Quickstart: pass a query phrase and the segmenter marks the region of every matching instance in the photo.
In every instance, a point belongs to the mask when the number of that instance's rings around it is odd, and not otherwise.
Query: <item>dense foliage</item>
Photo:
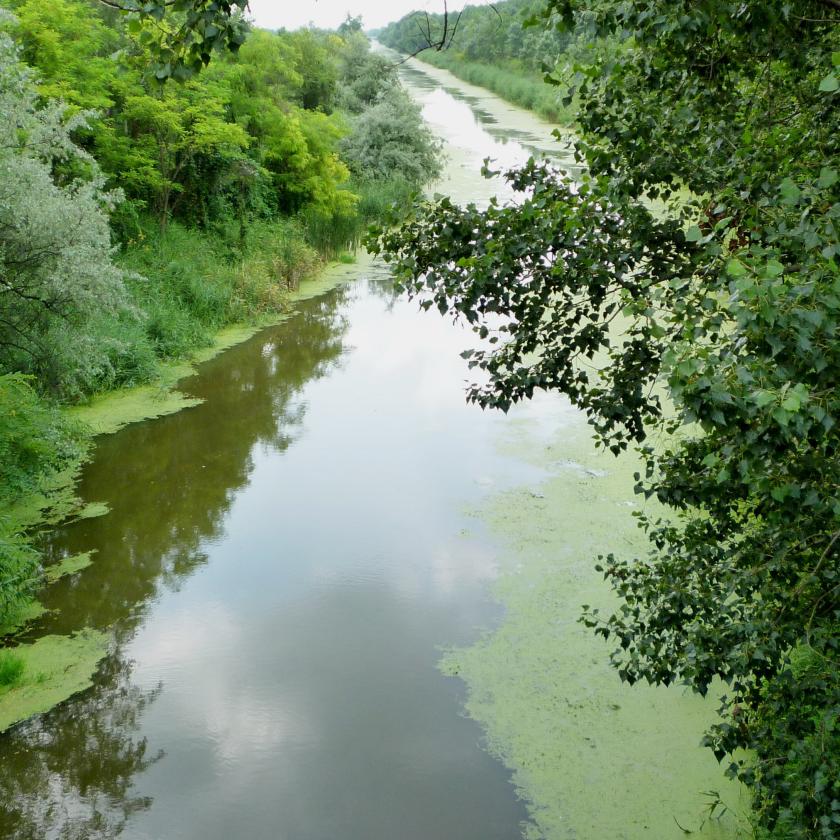
[[[155,78],[162,81],[171,78],[183,80],[195,74],[208,64],[214,50],[228,49],[235,52],[246,40],[248,29],[244,14],[247,9],[247,0],[146,0],[97,0],[105,6],[130,16],[129,29],[151,52],[155,62],[149,68]]]
[[[623,680],[686,684],[704,695],[719,679],[725,685],[719,720],[705,738],[720,759],[729,754],[728,771],[752,785],[758,831],[772,837],[832,838],[840,835],[840,638],[840,410],[838,320],[840,316],[840,10],[834,1],[771,2],[604,0],[584,7],[573,0],[553,0],[544,13],[547,26],[592,33],[592,62],[580,56],[571,74],[557,71],[579,101],[577,157],[588,167],[580,182],[539,162],[504,174],[520,196],[510,206],[456,207],[446,198],[418,204],[408,224],[380,235],[378,247],[394,265],[405,288],[424,304],[463,316],[486,342],[467,358],[489,376],[470,398],[503,409],[541,388],[558,389],[589,414],[598,442],[618,452],[634,444],[644,460],[636,491],[659,499],[671,512],[663,519],[639,517],[650,538],[650,555],[630,561],[609,555],[599,562],[622,601],[612,615],[587,610],[585,622],[618,644],[613,659]],[[621,40],[605,61],[597,59],[602,38]]]
[[[412,102],[401,88],[394,87],[382,95],[354,121],[354,131],[341,143],[341,151],[351,170],[362,179],[385,180],[394,176],[413,184],[419,184],[439,175],[440,146],[429,128],[422,124],[419,106]]]
[[[113,198],[106,193],[95,162],[72,141],[71,132],[85,125],[79,118],[66,123],[61,105],[37,108],[27,69],[18,62],[9,36],[0,34],[0,104],[5,118],[0,131],[0,370],[31,370],[49,389],[74,391],[85,385],[81,380],[99,377],[101,367],[109,365],[109,356],[120,351],[101,339],[92,321],[131,315],[121,272],[112,262],[107,210]],[[87,177],[53,177],[56,168],[85,170]]]
[[[71,467],[85,453],[86,444],[81,431],[61,415],[60,411],[37,394],[25,377],[18,374],[2,374],[0,378],[0,460],[3,470],[0,486],[0,624],[18,608],[25,597],[35,589],[40,581],[40,558],[18,526],[13,511],[21,499],[40,490],[46,477]]]

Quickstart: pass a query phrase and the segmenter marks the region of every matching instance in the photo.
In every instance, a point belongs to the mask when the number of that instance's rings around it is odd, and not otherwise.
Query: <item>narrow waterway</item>
[[[392,295],[384,270],[362,259],[335,290],[299,305],[294,317],[207,363],[182,389],[205,400],[203,405],[102,438],[80,488],[84,499],[108,502],[110,515],[64,528],[50,546],[55,555],[95,549],[95,564],[45,593],[50,613],[32,633],[67,633],[84,626],[114,630],[115,644],[93,689],[0,738],[0,836],[23,837],[261,838],[329,840],[516,838],[526,814],[503,767],[483,750],[481,728],[462,714],[462,685],[438,672],[439,646],[470,641],[498,617],[487,586],[494,574],[492,548],[467,509],[498,488],[539,478],[539,471],[499,454],[495,442],[505,418],[464,405],[464,369],[458,354],[470,336]],[[498,125],[417,71],[404,70],[407,82],[448,146],[447,186],[459,199],[483,197],[488,189],[478,173],[483,156],[523,159],[529,152]],[[552,147],[545,131],[523,140]]]
[[[504,416],[465,405],[463,350],[471,335],[393,295],[384,268],[360,257],[331,292],[299,304],[293,317],[205,364],[181,389],[205,400],[203,405],[102,438],[80,488],[85,500],[108,502],[111,514],[69,526],[56,534],[49,548],[55,557],[94,549],[94,565],[47,590],[44,603],[51,611],[31,633],[68,633],[85,626],[113,631],[114,645],[91,690],[0,737],[0,836],[12,838],[258,838],[286,840],[516,840],[528,816],[505,767],[483,748],[483,730],[463,713],[464,685],[437,670],[441,647],[470,644],[501,618],[489,588],[497,572],[494,537],[471,512],[504,489],[538,486],[545,476],[542,466],[499,447],[525,421],[530,433],[550,438],[571,412],[560,400],[543,397]],[[495,187],[478,174],[484,157],[512,165],[534,153],[567,154],[545,125],[489,95],[480,95],[411,65],[402,67],[403,80],[446,145],[448,168],[440,186],[459,201],[486,201]]]

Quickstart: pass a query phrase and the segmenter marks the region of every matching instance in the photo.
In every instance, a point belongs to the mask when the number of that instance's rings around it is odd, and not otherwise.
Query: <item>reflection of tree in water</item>
[[[46,552],[54,558],[96,548],[95,563],[83,572],[51,587],[42,594],[46,606],[54,610],[31,634],[67,633],[82,627],[113,628],[119,646],[132,637],[154,595],[163,586],[176,589],[207,557],[201,545],[220,536],[227,512],[237,492],[247,484],[258,446],[284,451],[304,420],[305,406],[296,401],[305,384],[326,374],[341,356],[347,324],[339,312],[347,291],[337,291],[301,304],[295,317],[208,363],[184,389],[207,400],[202,406],[148,423],[137,424],[99,441],[95,461],[86,468],[81,489],[83,499],[108,501],[111,514],[71,525],[52,535]],[[148,754],[145,739],[137,737],[139,717],[161,690],[144,691],[131,684],[131,665],[115,654],[106,659],[91,690],[0,737],[0,836],[25,840],[117,837],[135,811],[149,807],[150,800],[130,794],[134,778],[161,756]]]
[[[396,302],[404,298],[395,290],[393,275],[385,262],[378,261],[373,263],[366,275],[367,286],[386,306],[386,311],[391,312]]]
[[[16,728],[3,736],[3,760],[0,775],[0,836],[17,840],[44,840],[49,837],[64,840],[91,840],[117,837],[133,814],[150,806],[150,798],[130,795],[135,777],[162,757],[161,753],[150,755],[145,738],[137,737],[139,719],[148,705],[156,699],[161,689],[143,690],[131,684],[131,665],[117,654],[109,655],[103,664],[94,687],[73,701]]]
[[[283,452],[291,443],[304,418],[305,406],[296,401],[305,384],[323,376],[340,357],[347,324],[338,312],[347,291],[338,291],[302,304],[298,315],[247,343],[234,348],[205,365],[200,376],[188,381],[185,390],[207,400],[203,405],[150,423],[137,424],[99,442],[95,462],[86,469],[81,491],[84,498],[108,501],[113,511],[107,516],[77,523],[58,532],[49,548],[54,556],[97,548],[96,562],[77,579],[61,583],[45,593],[46,605],[59,611],[41,626],[50,632],[68,632],[84,625],[103,628],[128,619],[134,627],[145,605],[161,585],[172,585],[204,560],[201,543],[221,536],[226,514],[237,492],[247,484],[259,446]]]

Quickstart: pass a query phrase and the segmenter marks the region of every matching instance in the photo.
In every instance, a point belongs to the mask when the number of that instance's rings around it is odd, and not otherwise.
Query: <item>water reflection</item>
[[[86,468],[81,488],[82,497],[107,500],[113,512],[108,516],[76,523],[53,534],[47,551],[52,558],[97,547],[96,563],[84,574],[64,581],[46,591],[45,606],[56,609],[34,631],[66,633],[85,625],[104,629],[116,624],[121,635],[137,624],[147,605],[161,589],[171,588],[207,560],[206,546],[223,538],[227,512],[237,492],[247,485],[258,447],[281,453],[291,445],[304,419],[305,407],[296,400],[303,386],[327,374],[341,356],[347,324],[341,312],[347,290],[339,289],[321,298],[303,303],[293,320],[261,334],[258,345],[250,344],[234,348],[202,367],[202,375],[182,383],[183,389],[206,400],[202,406],[148,423],[137,424],[99,441],[95,462]]]
[[[161,686],[144,689],[133,684],[130,664],[117,652],[107,657],[100,670],[94,687],[79,698],[17,728],[3,738],[3,771],[0,775],[0,836],[22,840],[95,840],[117,837],[134,816],[151,806],[152,798],[131,792],[135,777],[164,757],[162,752],[149,749],[147,738],[138,735],[140,721],[147,708],[160,696]]]

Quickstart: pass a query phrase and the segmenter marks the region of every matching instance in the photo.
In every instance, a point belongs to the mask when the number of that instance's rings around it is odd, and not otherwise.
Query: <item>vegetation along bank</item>
[[[202,73],[192,72],[188,54],[171,57],[153,16],[125,16],[94,0],[20,1],[0,9],[0,104],[4,115],[0,156],[0,632],[7,642],[0,652],[0,728],[54,704],[87,683],[109,640],[90,631],[23,644],[17,637],[40,613],[37,589],[96,560],[87,554],[44,569],[38,549],[38,530],[69,518],[107,514],[104,506],[81,506],[73,493],[76,476],[92,445],[92,433],[114,431],[126,422],[173,411],[192,403],[169,388],[190,369],[183,361],[200,359],[247,335],[257,325],[281,318],[303,281],[315,277],[328,259],[349,260],[364,227],[437,173],[439,149],[386,60],[372,54],[358,21],[348,20],[338,33],[252,31],[240,20],[231,36],[239,50],[220,52]]]
[[[564,102],[566,91],[546,82],[546,72],[554,69],[558,56],[563,56],[564,63],[573,63],[579,51],[587,47],[576,34],[542,26],[529,26],[527,22],[537,14],[543,5],[533,0],[505,0],[492,5],[466,6],[461,14],[451,14],[445,28],[443,13],[414,12],[374,32],[377,40],[389,47],[451,72],[460,79],[488,89],[510,102],[535,112],[546,119],[564,125],[571,125],[574,120],[574,107],[572,101]]]

